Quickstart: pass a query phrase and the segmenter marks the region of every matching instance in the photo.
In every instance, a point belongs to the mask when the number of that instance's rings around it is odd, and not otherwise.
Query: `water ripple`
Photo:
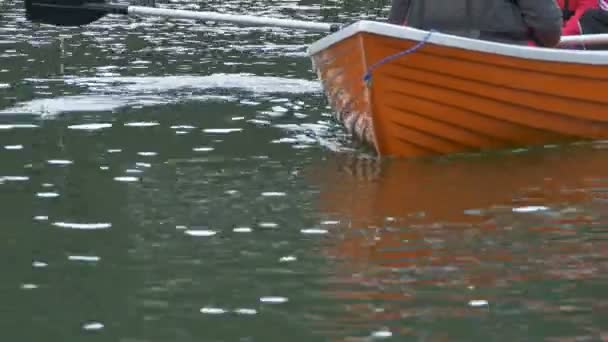
[[[244,74],[216,74],[208,76],[176,76],[154,77],[108,77],[82,78],[76,77],[60,79],[29,79],[28,82],[39,84],[46,83],[57,87],[57,82],[61,81],[67,86],[76,86],[90,93],[86,94],[37,99],[19,103],[12,107],[0,109],[0,114],[33,114],[47,117],[69,112],[96,111],[114,111],[127,107],[150,106],[187,101],[239,101],[239,99],[231,96],[216,96],[208,94],[195,94],[196,91],[207,91],[238,90],[257,94],[280,93],[302,94],[311,93],[319,93],[321,89],[317,82],[277,77],[248,75]]]
[[[110,128],[112,127],[112,123],[92,123],[88,124],[84,124],[72,125],[68,126],[68,129],[81,130],[92,131]]]
[[[68,260],[72,261],[91,262],[97,262],[101,260],[101,258],[97,256],[77,255],[70,255],[69,257],[68,255]]]
[[[62,222],[55,222],[51,224],[53,225],[62,228],[74,229],[83,230],[97,230],[108,229],[112,227],[112,223],[84,223]]]

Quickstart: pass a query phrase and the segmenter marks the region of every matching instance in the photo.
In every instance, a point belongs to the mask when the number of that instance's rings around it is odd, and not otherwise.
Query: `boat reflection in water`
[[[339,322],[324,323],[328,332],[346,325],[364,335],[373,331],[382,336],[411,335],[432,340],[485,340],[493,336],[503,336],[505,340],[526,340],[533,335],[545,337],[586,337],[594,340],[608,336],[608,321],[597,317],[608,317],[608,292],[599,290],[608,286],[608,189],[608,146],[602,142],[589,145],[480,156],[447,158],[421,161],[333,158],[315,167],[311,177],[321,186],[320,207],[328,225],[334,224],[333,239],[325,250],[336,266],[335,276],[328,280],[328,291],[345,303],[347,315]]]

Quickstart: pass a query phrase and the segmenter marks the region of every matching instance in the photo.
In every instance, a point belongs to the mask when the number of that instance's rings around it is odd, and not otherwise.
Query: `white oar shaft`
[[[585,45],[587,46],[604,44],[608,45],[608,34],[590,34],[588,35],[580,35],[566,36],[562,37],[558,46],[560,47],[564,47],[578,45]]]
[[[257,17],[258,16],[225,14],[219,13],[169,9],[137,6],[128,6],[128,12],[130,15],[151,16],[184,19],[190,19],[208,21],[228,22],[238,24],[257,26],[271,26],[306,30],[320,32],[331,32],[337,28],[334,24],[285,19]]]

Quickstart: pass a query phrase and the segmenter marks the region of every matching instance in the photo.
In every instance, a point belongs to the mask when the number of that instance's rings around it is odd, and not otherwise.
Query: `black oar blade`
[[[105,15],[107,11],[100,9],[88,8],[85,4],[100,4],[104,2],[103,0],[92,0],[85,2],[81,0],[25,0],[26,13],[26,17],[29,21],[60,26],[80,26],[89,24],[99,19]]]

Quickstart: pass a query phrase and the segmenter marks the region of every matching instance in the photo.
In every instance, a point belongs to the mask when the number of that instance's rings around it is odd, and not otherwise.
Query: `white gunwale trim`
[[[462,49],[534,60],[583,64],[608,65],[608,51],[571,50],[547,48],[533,47],[500,43],[479,40],[444,34],[438,32],[432,34],[428,41],[433,44]],[[370,21],[359,21],[313,43],[308,50],[308,55],[312,56],[335,44],[359,33],[367,33],[407,40],[421,41],[428,35],[428,31],[390,24]]]

